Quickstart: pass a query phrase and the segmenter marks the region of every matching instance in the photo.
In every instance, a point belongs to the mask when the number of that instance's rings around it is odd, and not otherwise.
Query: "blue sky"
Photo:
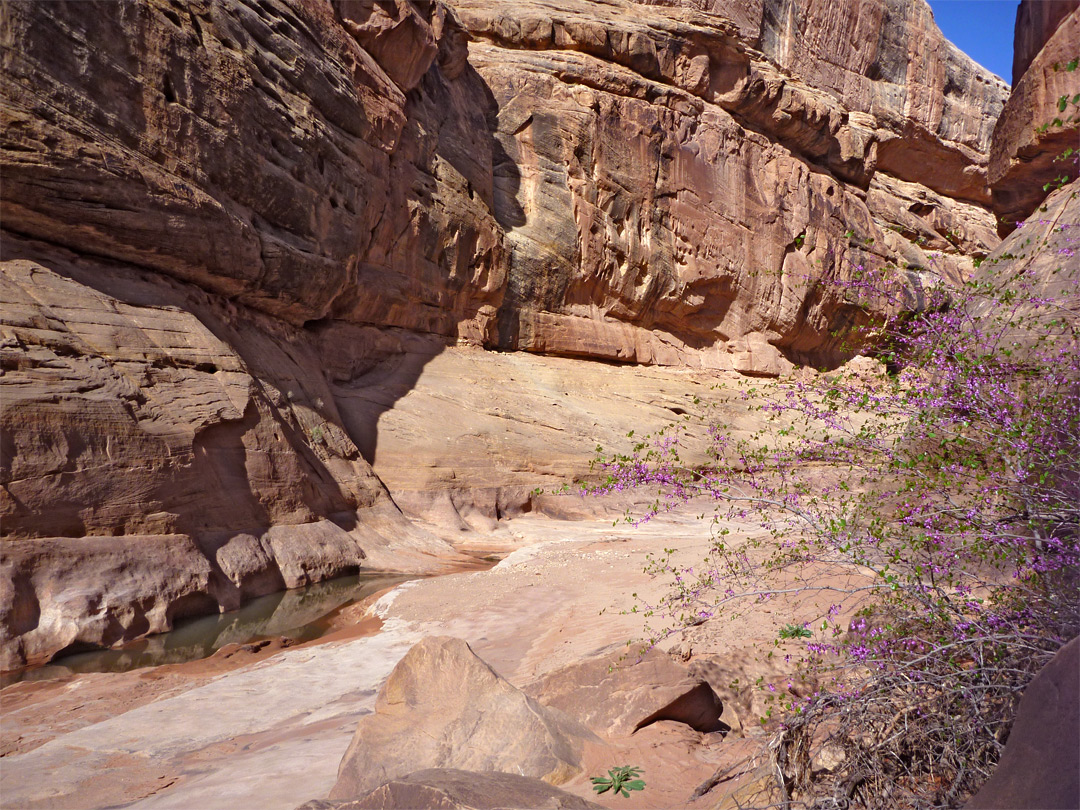
[[[950,41],[980,64],[1011,84],[1013,33],[1018,0],[928,0],[938,26]]]

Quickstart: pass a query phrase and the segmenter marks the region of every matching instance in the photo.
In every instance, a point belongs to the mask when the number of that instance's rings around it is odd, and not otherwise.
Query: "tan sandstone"
[[[425,638],[405,655],[391,673],[377,697],[374,713],[362,719],[339,767],[338,780],[330,794],[330,799],[346,799],[362,796],[385,781],[427,768],[450,768],[479,771],[507,771],[538,778],[558,786],[580,771],[584,744],[596,737],[566,714],[545,708],[511,685],[474,654],[466,642],[456,638]]]

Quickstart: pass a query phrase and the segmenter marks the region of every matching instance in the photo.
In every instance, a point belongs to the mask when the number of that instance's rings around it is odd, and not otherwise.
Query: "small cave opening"
[[[162,93],[166,103],[172,104],[177,102],[177,96],[170,77],[166,74],[163,80]]]

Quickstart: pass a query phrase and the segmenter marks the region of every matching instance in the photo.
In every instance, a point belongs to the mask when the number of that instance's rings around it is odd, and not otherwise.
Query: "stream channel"
[[[141,668],[191,662],[209,657],[228,644],[245,644],[269,638],[286,637],[295,643],[312,641],[338,629],[332,620],[341,610],[378,592],[421,576],[377,571],[341,577],[256,598],[234,611],[179,620],[171,631],[146,637],[114,648],[96,649],[65,654],[42,666],[0,674],[0,688],[22,681],[48,680],[74,674],[96,672],[124,672]],[[453,570],[476,570],[492,567],[502,555],[459,548],[459,552],[476,561]]]
[[[254,599],[237,610],[178,621],[173,630],[141,639],[116,648],[98,649],[68,654],[42,666],[4,674],[0,685],[4,686],[24,680],[45,680],[77,673],[100,672],[123,672],[140,668],[189,662],[209,657],[222,647],[234,643],[243,644],[263,639],[285,636],[298,643],[316,639],[333,630],[333,618],[341,609],[417,576],[376,572],[357,574],[320,582],[301,588],[278,592]]]

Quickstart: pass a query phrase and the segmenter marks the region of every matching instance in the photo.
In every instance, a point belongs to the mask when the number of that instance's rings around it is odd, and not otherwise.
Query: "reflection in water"
[[[411,578],[403,575],[361,574],[317,583],[304,588],[276,593],[255,599],[235,611],[179,621],[172,631],[148,637],[119,648],[69,654],[42,667],[3,675],[3,686],[22,680],[40,680],[87,672],[121,672],[144,667],[187,662],[208,657],[228,643],[246,643],[264,638],[284,636],[299,642],[318,638],[330,630],[330,619],[338,609]]]

